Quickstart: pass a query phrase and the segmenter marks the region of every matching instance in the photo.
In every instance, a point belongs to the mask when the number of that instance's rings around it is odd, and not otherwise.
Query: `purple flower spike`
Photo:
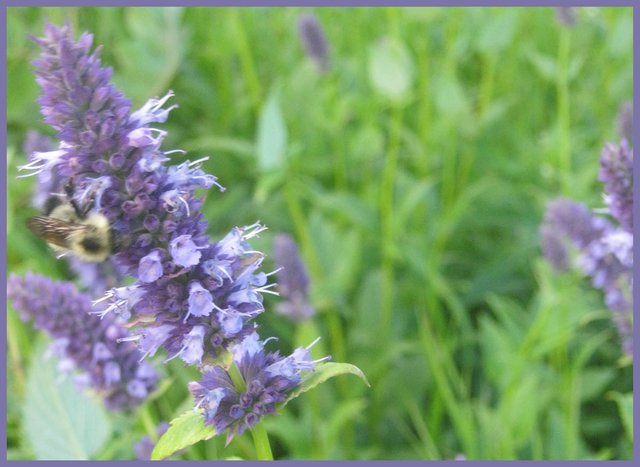
[[[129,336],[128,330],[111,314],[103,319],[91,314],[92,310],[91,302],[88,296],[77,291],[72,284],[64,282],[55,282],[41,276],[29,273],[25,277],[11,276],[7,283],[7,295],[23,320],[31,320],[36,328],[47,332],[54,340],[53,352],[60,356],[67,367],[77,369],[82,373],[76,381],[86,384],[99,393],[104,399],[106,407],[115,411],[132,409],[144,401],[147,395],[155,389],[157,382],[156,371],[146,362],[140,363],[140,353],[134,344],[126,341]]]
[[[619,111],[617,122],[618,126],[618,131],[622,139],[626,139],[630,145],[633,145],[633,102],[625,102],[621,107]]]
[[[625,229],[615,227],[606,219],[593,215],[584,205],[565,199],[558,199],[548,204],[544,221],[540,228],[543,254],[556,270],[565,270],[572,264],[581,269],[584,274],[590,278],[593,286],[603,291],[605,303],[614,313],[614,322],[621,337],[623,351],[629,355],[633,354],[632,323],[632,302],[631,298],[633,262],[633,235]]]
[[[604,148],[601,157],[601,169],[599,175],[599,180],[605,184],[605,200],[609,208],[611,215],[616,218],[622,227],[629,232],[633,233],[633,149],[629,147],[628,141],[624,138],[619,145],[607,144]]]
[[[276,308],[277,312],[295,321],[305,320],[310,318],[314,315],[314,310],[308,299],[309,278],[307,270],[300,256],[297,245],[292,237],[287,234],[279,234],[274,237],[273,244],[273,253],[275,262],[278,268],[277,272],[278,286],[278,290],[280,294],[286,301],[279,303]]]
[[[48,24],[43,38],[35,39],[42,49],[41,57],[35,61],[37,80],[42,90],[39,102],[46,122],[58,131],[59,150],[35,155],[25,169],[42,175],[49,174],[62,186],[72,177],[77,188],[76,201],[82,205],[92,202],[93,209],[106,216],[119,244],[113,260],[136,281],[128,288],[117,288],[118,282],[99,300],[103,315],[114,311],[137,325],[137,341],[144,355],[151,355],[162,346],[170,357],[178,355],[187,364],[199,364],[203,360],[215,358],[256,328],[251,320],[264,311],[261,294],[269,291],[265,281],[266,275],[257,271],[263,255],[251,249],[246,241],[264,229],[260,224],[234,229],[220,242],[211,243],[206,235],[207,223],[200,212],[202,202],[195,194],[195,190],[221,187],[214,176],[201,170],[202,159],[168,166],[169,154],[183,151],[162,151],[160,147],[167,133],[153,126],[166,120],[173,107],[165,105],[173,93],[151,99],[138,110],[132,112],[130,102],[110,83],[111,71],[101,65],[98,52],[91,52],[92,35],[85,34],[75,43],[69,25],[59,28]]]
[[[316,16],[312,13],[302,13],[298,19],[298,31],[301,42],[309,59],[313,62],[316,67],[321,73],[329,72],[330,66],[329,45],[323,29]]]

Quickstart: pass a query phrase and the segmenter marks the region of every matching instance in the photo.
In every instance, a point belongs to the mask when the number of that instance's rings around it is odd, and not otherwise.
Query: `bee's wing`
[[[49,243],[64,248],[69,248],[69,242],[70,238],[89,228],[85,225],[66,221],[55,218],[42,216],[36,216],[28,219],[26,223],[28,228],[35,234]]]

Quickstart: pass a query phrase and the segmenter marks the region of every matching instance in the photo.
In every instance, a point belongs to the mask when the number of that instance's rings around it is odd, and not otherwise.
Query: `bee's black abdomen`
[[[92,237],[88,237],[83,239],[82,239],[80,243],[82,247],[86,252],[91,253],[97,253],[105,249],[105,245],[98,240]]]

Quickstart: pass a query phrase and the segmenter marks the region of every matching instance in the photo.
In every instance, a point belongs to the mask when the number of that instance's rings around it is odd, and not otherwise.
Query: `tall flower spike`
[[[85,33],[74,43],[69,26],[58,28],[48,24],[43,38],[35,39],[42,49],[41,57],[35,61],[37,80],[43,91],[39,99],[45,120],[58,131],[61,150],[56,155],[34,160],[31,166],[41,173],[51,171],[64,182],[72,176],[78,188],[77,202],[83,205],[92,201],[95,210],[106,216],[121,246],[113,258],[135,281],[130,287],[113,289],[99,301],[105,314],[112,311],[130,318],[138,327],[137,341],[145,355],[151,355],[162,346],[170,358],[178,357],[188,364],[198,364],[214,359],[255,329],[252,319],[263,311],[261,294],[268,291],[264,274],[257,271],[263,255],[253,251],[246,241],[264,229],[260,224],[234,229],[221,241],[211,243],[206,235],[207,223],[200,211],[202,201],[196,195],[196,190],[220,186],[213,175],[205,173],[200,166],[205,159],[166,166],[170,152],[161,151],[160,146],[166,133],[150,125],[165,121],[174,106],[164,107],[171,94],[150,100],[137,111],[131,112],[131,103],[110,83],[111,71],[101,65],[98,51],[90,52],[92,36]]]
[[[140,355],[136,346],[128,342],[119,343],[129,335],[125,327],[111,315],[102,320],[98,317],[88,314],[92,309],[89,297],[77,291],[72,284],[65,282],[56,282],[38,275],[29,273],[24,277],[12,275],[7,282],[7,295],[23,320],[31,320],[36,328],[47,332],[54,340],[53,348],[58,355],[63,358],[63,366],[76,368],[81,372],[75,380],[96,390],[104,399],[106,407],[116,411],[134,408],[145,400],[149,393],[155,389],[157,382],[157,375],[153,367],[147,362],[139,363]]]
[[[313,316],[314,310],[308,299],[309,279],[306,267],[301,258],[295,241],[289,234],[277,234],[273,240],[273,252],[274,260],[278,268],[277,271],[278,289],[280,296],[286,300],[277,304],[276,311],[292,320],[296,321],[308,319]]]

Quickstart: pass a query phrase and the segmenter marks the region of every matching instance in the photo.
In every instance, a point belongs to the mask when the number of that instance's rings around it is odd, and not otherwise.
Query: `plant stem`
[[[156,423],[154,422],[149,409],[149,404],[144,404],[140,409],[141,420],[144,426],[145,430],[152,440],[157,441],[158,437],[156,430]]]
[[[570,101],[568,81],[569,81],[568,73],[570,48],[570,41],[571,37],[568,28],[560,28],[560,33],[558,55],[558,71],[556,83],[557,101],[557,117],[559,141],[557,168],[561,184],[561,189],[564,194],[568,194],[568,177],[571,171],[571,147],[570,124]]]
[[[252,435],[255,447],[258,460],[273,460],[273,455],[271,450],[269,441],[267,433],[262,423],[258,423],[257,425],[250,430]]]
[[[233,8],[231,11],[233,25],[235,33],[240,61],[242,65],[247,84],[248,89],[251,96],[256,113],[258,114],[260,110],[260,105],[262,101],[262,90],[258,76],[255,67],[254,62],[246,32],[243,23],[240,12]]]
[[[389,329],[393,299],[394,276],[393,263],[394,229],[394,220],[393,211],[395,180],[396,176],[400,143],[400,135],[402,124],[403,108],[399,105],[393,108],[390,131],[387,161],[382,176],[380,191],[381,247],[382,255],[381,312],[382,316],[381,326],[384,331]]]

